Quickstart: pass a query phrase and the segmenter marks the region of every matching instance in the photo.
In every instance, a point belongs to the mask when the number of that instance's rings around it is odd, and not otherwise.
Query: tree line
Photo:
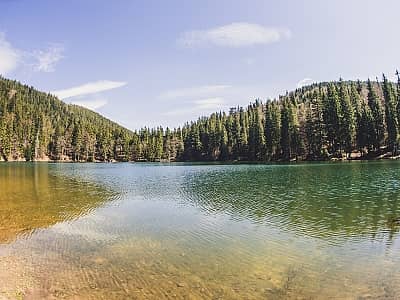
[[[234,107],[228,112],[217,112],[177,128],[144,128],[134,131],[126,129],[94,112],[79,106],[64,103],[51,94],[40,92],[29,86],[0,77],[0,160],[112,161],[231,161],[235,160],[254,161],[324,160],[336,158],[369,159],[382,155],[395,156],[399,155],[400,117],[400,77],[397,71],[397,83],[391,82],[383,75],[381,80],[363,82],[359,81],[340,81],[318,83],[303,87],[272,100],[263,101],[257,100],[246,107]]]

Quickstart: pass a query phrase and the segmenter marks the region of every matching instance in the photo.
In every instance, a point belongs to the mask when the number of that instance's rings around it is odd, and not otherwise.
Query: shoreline
[[[335,158],[316,160],[295,160],[297,159],[287,160],[263,161],[241,160],[223,160],[225,161],[217,160],[214,161],[208,160],[178,161],[176,160],[171,161],[167,160],[147,161],[143,160],[131,161],[119,161],[115,160],[109,161],[102,161],[98,160],[94,161],[85,161],[63,160],[53,160],[49,159],[37,160],[25,160],[21,159],[11,160],[0,160],[0,163],[64,163],[83,164],[87,163],[98,164],[133,163],[158,163],[162,164],[169,163],[167,164],[180,163],[209,163],[232,164],[269,164],[302,163],[312,163],[335,162],[368,162],[375,161],[396,160],[400,160],[400,155],[396,156],[388,156],[378,155],[380,156],[364,158],[360,157],[354,158]]]

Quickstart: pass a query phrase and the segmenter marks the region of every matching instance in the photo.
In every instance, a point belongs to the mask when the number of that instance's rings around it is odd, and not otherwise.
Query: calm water
[[[400,162],[363,163],[275,165],[101,164],[0,164],[0,299],[61,299],[338,299],[400,299],[400,227],[393,220],[400,217]]]

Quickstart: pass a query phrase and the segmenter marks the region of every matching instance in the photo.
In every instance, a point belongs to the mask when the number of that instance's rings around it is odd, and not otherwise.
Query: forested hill
[[[57,160],[90,161],[99,160],[103,161],[115,159],[125,159],[122,149],[129,149],[127,143],[132,139],[133,133],[117,124],[88,109],[78,106],[64,103],[52,95],[40,92],[29,86],[20,84],[19,82],[10,80],[0,77],[0,160],[12,161],[17,160]]]
[[[153,129],[145,128],[132,132],[92,111],[78,106],[66,104],[49,94],[39,92],[31,87],[0,77],[0,159],[5,160],[122,161],[174,161],[214,161],[218,160],[269,161],[344,159],[371,159],[384,156],[389,157],[398,156],[400,125],[400,78],[397,83],[389,82],[384,75],[382,80],[362,82],[358,81],[340,81],[315,84],[298,89],[276,99],[264,101],[257,100],[246,107],[236,107],[227,112],[219,112],[185,124],[181,127],[173,129],[157,127]]]

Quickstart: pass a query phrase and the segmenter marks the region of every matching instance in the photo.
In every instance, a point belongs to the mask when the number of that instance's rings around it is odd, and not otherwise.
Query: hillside
[[[122,160],[127,158],[122,154],[124,147],[129,148],[126,144],[131,138],[133,133],[126,129],[94,112],[79,106],[66,104],[50,94],[40,92],[29,86],[23,85],[15,81],[0,78],[0,159],[9,161],[22,160],[50,160],[93,161],[97,160],[104,161],[118,158]]]
[[[92,111],[78,106],[66,104],[55,97],[14,81],[0,78],[0,159],[9,161],[18,160],[104,161],[157,161],[161,160],[200,161],[223,161],[228,160],[271,161],[343,159],[370,159],[382,156],[396,156],[398,151],[400,125],[400,85],[390,82],[383,76],[382,82],[341,81],[320,83],[298,89],[276,99],[263,102],[258,100],[244,108],[240,107],[232,108],[229,113],[219,112],[185,124],[180,128],[172,129],[159,127],[154,129],[144,128],[134,133]]]

